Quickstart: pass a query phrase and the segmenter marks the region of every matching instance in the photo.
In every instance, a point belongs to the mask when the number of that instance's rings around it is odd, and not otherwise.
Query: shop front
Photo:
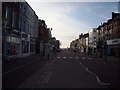
[[[113,56],[120,57],[120,39],[115,39],[113,40],[108,40],[107,43],[107,54]]]
[[[20,38],[16,36],[10,35],[9,35],[5,38],[7,39],[6,42],[6,55],[8,59],[15,58],[19,57],[20,53]]]
[[[31,55],[30,54],[30,42],[29,35],[27,34],[22,34],[22,39],[21,43],[22,49],[22,57],[27,56]]]
[[[30,52],[31,56],[33,54],[35,54],[35,39],[31,37],[30,38]]]

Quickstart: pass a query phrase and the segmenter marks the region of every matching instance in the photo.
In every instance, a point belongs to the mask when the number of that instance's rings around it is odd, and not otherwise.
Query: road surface
[[[119,84],[119,82],[120,70],[108,64],[106,64],[102,62],[98,62],[97,59],[86,56],[79,53],[75,53],[71,51],[65,50],[63,50],[63,51],[55,55],[50,56],[51,59],[50,60],[44,59],[45,60],[40,60],[40,55],[34,57],[36,58],[30,58],[33,60],[26,60],[26,62],[23,61],[23,63],[17,66],[18,65],[13,65],[16,67],[12,67],[11,69],[5,69],[4,67],[3,80],[3,88],[109,88],[120,87]]]

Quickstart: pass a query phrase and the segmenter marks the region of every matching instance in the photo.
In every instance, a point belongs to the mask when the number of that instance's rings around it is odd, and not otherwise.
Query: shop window
[[[22,40],[22,52],[23,54],[28,53],[29,53],[29,42],[24,40]]]
[[[17,28],[17,23],[15,22],[19,22],[17,20],[17,14],[14,10],[13,12],[12,17],[12,27]]]
[[[11,37],[9,36],[7,36],[7,42],[11,42]]]
[[[14,55],[18,55],[19,53],[19,44],[15,43],[7,43],[7,55],[9,56]]]

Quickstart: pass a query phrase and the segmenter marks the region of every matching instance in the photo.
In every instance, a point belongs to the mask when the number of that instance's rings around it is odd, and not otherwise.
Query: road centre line
[[[90,60],[93,58],[88,58]]]
[[[72,59],[72,57],[68,57],[71,59]]]
[[[61,57],[56,57],[59,59]]]
[[[66,57],[63,57],[63,59],[66,59]]]
[[[85,59],[83,56],[81,59]]]
[[[77,59],[79,59],[79,57],[74,57]]]

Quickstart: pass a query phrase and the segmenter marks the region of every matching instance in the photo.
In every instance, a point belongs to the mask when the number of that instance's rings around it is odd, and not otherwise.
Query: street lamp
[[[105,38],[104,43],[104,48],[105,58],[105,62],[107,59],[107,43]]]

